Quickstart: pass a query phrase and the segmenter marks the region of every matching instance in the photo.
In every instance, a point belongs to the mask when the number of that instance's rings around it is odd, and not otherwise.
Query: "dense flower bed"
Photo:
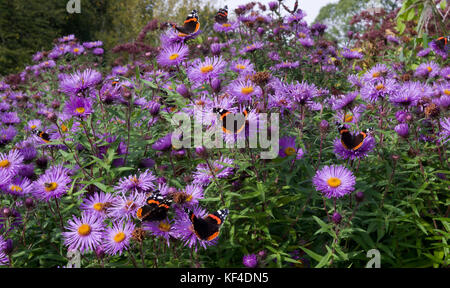
[[[450,136],[450,69],[445,51],[433,42],[430,48],[415,51],[409,60],[400,60],[399,48],[410,49],[407,43],[392,35],[386,35],[385,58],[378,56],[373,65],[367,65],[369,57],[361,47],[340,47],[323,37],[327,26],[319,24],[308,26],[300,9],[282,18],[276,1],[266,9],[255,5],[239,6],[234,21],[214,25],[211,38],[200,31],[183,38],[171,27],[160,33],[160,46],[140,53],[133,51],[130,61],[110,68],[103,66],[102,41],[79,43],[74,34],[59,38],[52,51],[38,52],[33,57],[34,65],[0,81],[0,172],[1,206],[0,264],[18,267],[62,267],[67,265],[67,251],[76,250],[82,254],[82,267],[341,267],[365,267],[367,250],[378,249],[382,255],[382,267],[426,267],[443,265],[448,253],[448,140]],[[167,213],[155,220],[137,219],[157,194],[159,204],[167,201]],[[234,133],[221,121],[232,115],[243,115],[245,125]],[[179,136],[173,120],[178,115],[187,117],[192,133]],[[220,131],[215,140],[223,146],[208,146],[195,136]],[[270,146],[249,146],[251,136],[269,134]],[[194,226],[196,217],[210,219],[209,226]],[[276,149],[273,156],[262,156],[271,148]]]

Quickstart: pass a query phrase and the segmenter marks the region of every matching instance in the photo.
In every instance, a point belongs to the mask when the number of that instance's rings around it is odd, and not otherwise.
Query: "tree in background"
[[[0,5],[0,75],[5,75],[23,70],[26,65],[30,65],[32,55],[37,51],[51,50],[53,40],[64,35],[74,34],[81,42],[99,40],[103,41],[105,50],[109,51],[118,44],[134,41],[140,32],[152,19],[156,18],[162,21],[181,23],[192,9],[198,9],[202,30],[211,29],[213,22],[213,16],[217,8],[207,1],[155,0],[99,0],[81,1],[81,13],[69,14],[66,10],[67,1],[57,0],[36,1],[20,0],[1,0]],[[146,37],[146,41],[154,41],[151,33]],[[106,59],[111,59],[110,55],[106,55]]]
[[[314,22],[319,22],[327,25],[329,29],[328,30],[329,35],[336,40],[342,40],[346,37],[345,33],[350,30],[350,22],[353,17],[361,12],[361,11],[369,9],[384,8],[388,13],[399,7],[401,1],[397,0],[340,0],[339,2],[327,4],[326,6],[322,7]],[[357,30],[352,32],[358,32]]]

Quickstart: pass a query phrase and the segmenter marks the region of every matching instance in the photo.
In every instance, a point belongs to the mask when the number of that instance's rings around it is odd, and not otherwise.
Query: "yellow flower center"
[[[80,51],[79,48],[75,48],[72,50],[76,53]]]
[[[86,224],[83,224],[79,226],[78,230],[78,234],[81,236],[86,236],[90,234],[91,233],[91,229],[90,225]]]
[[[243,87],[241,90],[242,93],[247,95],[253,92],[254,90],[254,88],[250,86],[251,87]]]
[[[161,221],[159,224],[159,229],[162,231],[166,232],[170,231],[171,225],[169,223]]]
[[[353,116],[350,114],[346,114],[344,118],[344,122],[351,122],[353,120]]]
[[[184,201],[189,202],[192,200],[193,196],[191,195],[189,195],[186,199],[186,200]]]
[[[296,151],[295,148],[291,147],[286,147],[284,151],[287,156],[289,156],[294,155]]]
[[[335,177],[332,177],[327,180],[327,184],[331,187],[335,188],[340,186],[341,185],[341,181],[340,179]]]
[[[169,56],[170,61],[171,60],[174,60],[178,58],[179,56],[179,54],[175,53]]]
[[[211,65],[206,65],[208,66],[204,66],[200,68],[200,70],[202,73],[206,73],[211,71],[213,70],[213,66]]]
[[[196,101],[196,105],[202,106],[206,103],[205,102],[201,100],[197,100],[199,101]]]
[[[306,34],[304,33],[299,32],[301,33],[298,34],[299,38],[306,38]]]
[[[376,78],[380,77],[381,73],[379,72],[375,72],[375,74],[374,72],[372,76],[375,78]]]
[[[19,186],[15,185],[11,185],[10,190],[16,192],[21,192],[24,190]]]
[[[93,206],[94,210],[98,211],[102,211],[104,206],[104,204],[102,203],[95,203]]]
[[[10,161],[9,163],[8,159],[3,159],[5,160],[0,161],[0,166],[1,168],[5,168],[9,166],[10,165]]]
[[[119,243],[125,240],[126,236],[125,233],[121,232],[120,232],[116,234],[113,239],[116,243]]]
[[[85,112],[85,108],[81,107],[77,107],[79,108],[76,108],[76,112],[80,114],[83,114]]]
[[[444,94],[449,95],[450,95],[450,90],[449,89],[445,89],[444,92]]]
[[[47,61],[46,60],[45,65],[49,65],[49,62]]]
[[[222,24],[222,27],[227,28],[227,27],[231,27],[231,24],[227,23]]]
[[[45,190],[46,192],[50,192],[56,190],[58,186],[58,184],[54,182],[50,182],[52,183],[45,183]]]
[[[375,88],[377,89],[375,90],[379,90],[377,91],[384,89],[385,86],[383,84],[378,84]]]
[[[431,72],[432,70],[433,69],[429,66],[426,68],[428,72]]]
[[[38,126],[34,125],[33,125],[29,128],[34,129]]]
[[[244,70],[246,67],[246,66],[241,64],[237,64],[236,67],[236,69]]]
[[[135,176],[131,179],[131,183],[132,182],[136,184],[140,183],[139,182],[139,179]]]

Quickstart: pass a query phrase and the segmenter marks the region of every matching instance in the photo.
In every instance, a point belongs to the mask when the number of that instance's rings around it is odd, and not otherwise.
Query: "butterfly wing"
[[[215,17],[215,21],[220,24],[224,24],[224,23],[228,22],[228,17],[227,19],[228,13],[228,7],[226,6],[223,8],[219,9]]]
[[[181,27],[177,26],[173,27],[178,31],[180,32],[179,36],[184,37],[197,32],[199,30],[200,24],[198,20],[198,15],[196,10],[193,10],[188,16],[184,22],[184,25]]]
[[[341,136],[341,142],[344,148],[349,150],[353,149],[354,145],[354,141],[353,136],[347,128],[346,129],[344,125],[341,125],[338,129]]]
[[[198,238],[206,241],[210,241],[216,238],[219,234],[219,230],[223,223],[229,212],[227,208],[208,215],[204,219],[196,217],[192,211],[186,210],[193,225],[194,231]]]
[[[137,214],[138,219],[142,221],[159,221],[163,220],[167,217],[167,213],[169,209],[172,202],[172,198],[164,198],[160,193],[153,193],[146,201],[146,205],[138,209]]]

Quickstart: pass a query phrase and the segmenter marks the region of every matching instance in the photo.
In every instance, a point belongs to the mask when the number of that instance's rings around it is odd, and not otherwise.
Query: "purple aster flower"
[[[364,140],[362,146],[359,148],[355,150],[346,149],[343,145],[340,137],[336,138],[334,142],[334,153],[341,159],[345,159],[343,160],[350,159],[352,160],[357,159],[364,159],[374,148],[376,144],[375,140],[372,136],[368,135]]]
[[[239,79],[234,81],[230,84],[228,88],[228,93],[229,91],[230,95],[234,96],[240,101],[247,101],[259,99],[262,96],[262,92],[261,88],[251,81],[249,80],[239,80]]]
[[[395,95],[399,90],[399,86],[397,82],[393,79],[389,79],[376,82],[366,82],[364,86],[362,87],[360,93],[361,93],[361,97],[363,100],[374,103],[380,99],[391,97]]]
[[[414,76],[418,77],[427,78],[433,78],[438,75],[439,75],[440,69],[439,65],[431,61],[430,62],[424,63],[418,66],[414,74]]]
[[[198,200],[204,198],[204,191],[202,187],[202,186],[197,185],[193,184],[188,184],[182,192],[185,199],[184,200],[184,204],[185,204],[191,207],[194,205],[198,205],[199,204]]]
[[[177,43],[166,47],[161,51],[157,58],[157,60],[158,64],[162,66],[171,67],[179,65],[186,59],[189,53],[189,50],[187,46],[181,43]]]
[[[197,165],[197,168],[193,175],[194,179],[193,183],[198,184],[203,186],[207,186],[211,182],[214,177],[219,178],[225,178],[231,175],[234,169],[234,168],[228,166],[234,163],[233,159],[221,157],[219,160],[210,162],[211,168],[205,163],[201,163]],[[228,164],[225,166],[221,163]]]
[[[447,138],[449,138],[443,143],[445,143],[450,140],[450,117],[448,117],[440,120],[441,130],[440,134],[441,136],[441,141]]]
[[[213,57],[206,57],[204,61],[199,60],[201,59],[196,59],[188,69],[187,72],[189,78],[193,83],[197,82],[202,83],[206,81],[209,81],[218,76],[222,73],[226,65],[226,63],[221,56],[215,56]]]
[[[70,250],[78,250],[82,253],[90,251],[94,251],[102,242],[102,238],[104,227],[102,218],[100,218],[93,214],[83,212],[80,218],[75,217],[67,222],[67,226],[65,227],[68,232],[63,232],[62,235],[64,239],[64,243],[68,248]]]
[[[231,61],[230,69],[233,71],[238,73],[242,75],[246,75],[254,72],[254,66],[249,59],[240,59],[239,57],[239,59],[232,62]]]
[[[313,104],[313,98],[317,97],[318,95],[318,91],[315,85],[313,84],[308,84],[308,83],[304,81],[301,83],[297,82],[292,84],[288,84],[284,86],[283,91],[286,94],[298,103],[298,104],[303,105],[309,105]]]
[[[7,126],[9,127],[2,127],[0,130],[0,145],[6,144],[12,141],[17,134],[17,130],[12,126]]]
[[[59,198],[63,195],[66,194],[69,189],[69,185],[72,181],[68,174],[68,170],[62,166],[55,166],[47,170],[45,174],[41,175],[39,179],[34,182],[34,187],[33,194],[36,198],[41,199],[48,202],[53,198]]]
[[[324,166],[321,170],[317,171],[315,176],[313,177],[312,181],[317,191],[319,191],[323,193],[325,197],[330,198],[339,198],[345,195],[349,194],[354,190],[354,186],[356,182],[356,178],[349,169],[343,166],[330,165],[332,166]]]
[[[7,183],[1,186],[2,190],[9,194],[19,196],[25,196],[30,193],[32,192],[32,184],[30,180],[26,178],[20,177],[15,177]]]
[[[240,50],[240,54],[245,54],[250,52],[254,52],[254,51],[262,49],[264,47],[264,43],[262,42],[255,42],[251,44],[246,46],[242,49]]]
[[[448,81],[450,80],[450,67],[446,67],[442,68],[440,72],[440,76],[444,79]]]
[[[244,255],[243,260],[242,259],[244,266],[245,266],[249,268],[255,268],[258,264],[257,256],[254,254],[247,254],[249,255]]]
[[[428,48],[420,50],[417,54],[418,57],[426,57],[431,52],[431,48]]]
[[[279,147],[280,147],[279,151],[279,155],[281,158],[285,158],[290,156],[295,155],[297,160],[301,159],[304,153],[302,149],[296,147],[296,137],[281,137],[279,141]]]
[[[54,60],[47,60],[49,61],[45,61],[39,64],[39,67],[42,69],[47,69],[56,67],[56,64]]]
[[[142,173],[138,175],[140,176],[135,175],[131,175],[120,179],[118,184],[115,188],[123,193],[126,193],[131,191],[134,192],[144,193],[152,191],[155,189],[155,182],[157,178],[154,176],[152,172],[147,169]]]
[[[118,254],[121,255],[124,250],[128,249],[133,232],[135,228],[135,223],[128,221],[121,221],[112,224],[112,227],[107,227],[103,233],[102,246],[105,252],[110,255],[114,255]]]
[[[3,237],[3,235],[0,235],[0,265],[8,265],[9,263],[9,259],[5,252],[7,246],[7,242],[6,241]]]
[[[38,52],[34,54],[32,58],[32,59],[34,62],[38,62],[42,60],[44,56],[45,55],[41,52]]]
[[[20,119],[17,114],[16,112],[6,112],[1,115],[1,120],[4,124],[11,125],[17,124],[20,123]]]
[[[114,67],[113,67],[111,72],[113,76],[121,75],[125,75],[128,71],[129,70],[127,66],[116,66]]]
[[[64,36],[61,38],[57,40],[60,42],[66,42],[75,41],[76,39],[74,34],[69,34],[71,35]]]
[[[275,65],[275,69],[277,70],[286,69],[291,69],[296,68],[300,65],[299,61],[291,62],[286,61]]]
[[[409,115],[407,111],[400,110],[396,112],[395,116],[398,122],[401,123],[405,123],[407,120],[407,116]]]
[[[159,151],[164,151],[169,150],[172,146],[172,133],[170,133],[159,139],[152,145],[152,149]]]
[[[123,194],[115,198],[116,199],[110,209],[110,212],[108,216],[113,218],[117,220],[124,219],[132,219],[136,217],[137,211],[139,208],[145,205],[146,198],[147,198],[145,193],[133,192],[127,196]]]
[[[74,55],[81,55],[85,50],[85,48],[83,46],[79,45],[75,45],[71,47],[69,52]]]
[[[108,215],[110,208],[114,202],[114,195],[101,192],[100,193],[96,193],[91,196],[88,198],[84,199],[82,204],[80,205],[80,209],[86,211],[99,217],[104,218]]]
[[[15,176],[21,168],[21,166],[23,161],[23,157],[19,151],[15,149],[10,151],[9,152],[8,154],[4,153],[0,153],[0,181],[1,183],[5,183],[11,178]]]
[[[229,22],[221,24],[216,22],[213,27],[213,29],[217,32],[221,32],[228,33],[233,32],[239,27],[239,23],[237,22]]]
[[[162,238],[166,240],[168,246],[170,246],[170,238],[176,238],[178,237],[178,233],[174,224],[172,220],[164,220],[160,221],[148,221],[144,222],[142,226],[144,230],[149,231],[153,236]]]
[[[309,47],[315,46],[313,45],[315,44],[313,39],[308,37],[304,37],[306,38],[299,38],[298,40],[302,46],[310,48]]]
[[[396,37],[392,35],[387,35],[386,38],[387,41],[397,44],[400,44],[400,40]]]
[[[365,56],[363,54],[353,49],[344,48],[342,52],[341,53],[344,58],[349,60],[356,59],[361,59]]]
[[[91,69],[87,69],[82,72],[78,71],[70,75],[63,75],[63,76],[60,82],[60,87],[61,91],[69,95],[78,95],[78,93],[82,93],[87,90],[92,88],[101,82],[102,78],[101,73]]]
[[[176,232],[179,239],[184,242],[184,246],[188,246],[190,248],[194,247],[195,251],[197,251],[198,246],[202,246],[205,250],[207,246],[215,245],[217,242],[217,237],[211,241],[207,241],[199,239],[195,233],[193,227],[191,220],[189,218],[188,214],[184,211],[180,209],[176,209],[176,217],[175,222],[173,225],[174,229]],[[199,218],[204,218],[207,214],[206,210],[203,209],[199,206],[193,206],[192,210],[195,216]]]
[[[92,50],[92,54],[98,56],[103,55],[104,53],[104,49],[102,48],[96,48]]]
[[[67,102],[64,110],[68,115],[72,115],[74,117],[86,118],[88,116],[93,112],[91,100],[88,98],[80,97],[76,96],[72,96],[68,102]]]
[[[400,124],[396,125],[394,129],[398,135],[404,138],[407,138],[409,135],[409,127],[407,123],[402,123],[404,124]]]
[[[42,124],[41,120],[37,119],[33,119],[33,120],[28,121],[26,126],[25,127],[26,130],[31,131],[36,129],[38,130],[42,130],[43,127]]]
[[[357,91],[353,91],[355,92],[350,92],[345,95],[341,95],[339,98],[333,99],[332,105],[332,109],[335,110],[337,110],[349,108],[353,105],[355,100],[359,94]]]
[[[398,93],[394,93],[390,95],[390,99],[389,99],[394,105],[399,106],[416,106],[418,101],[421,97],[421,91],[423,87],[422,83],[418,82],[405,82],[399,90]]]
[[[274,11],[278,8],[279,4],[277,1],[272,1],[268,3],[269,9],[272,11]]]
[[[395,73],[389,67],[384,64],[377,64],[368,71],[362,76],[362,80],[365,82],[372,83],[379,83],[384,81],[388,79],[393,79],[395,75]]]

